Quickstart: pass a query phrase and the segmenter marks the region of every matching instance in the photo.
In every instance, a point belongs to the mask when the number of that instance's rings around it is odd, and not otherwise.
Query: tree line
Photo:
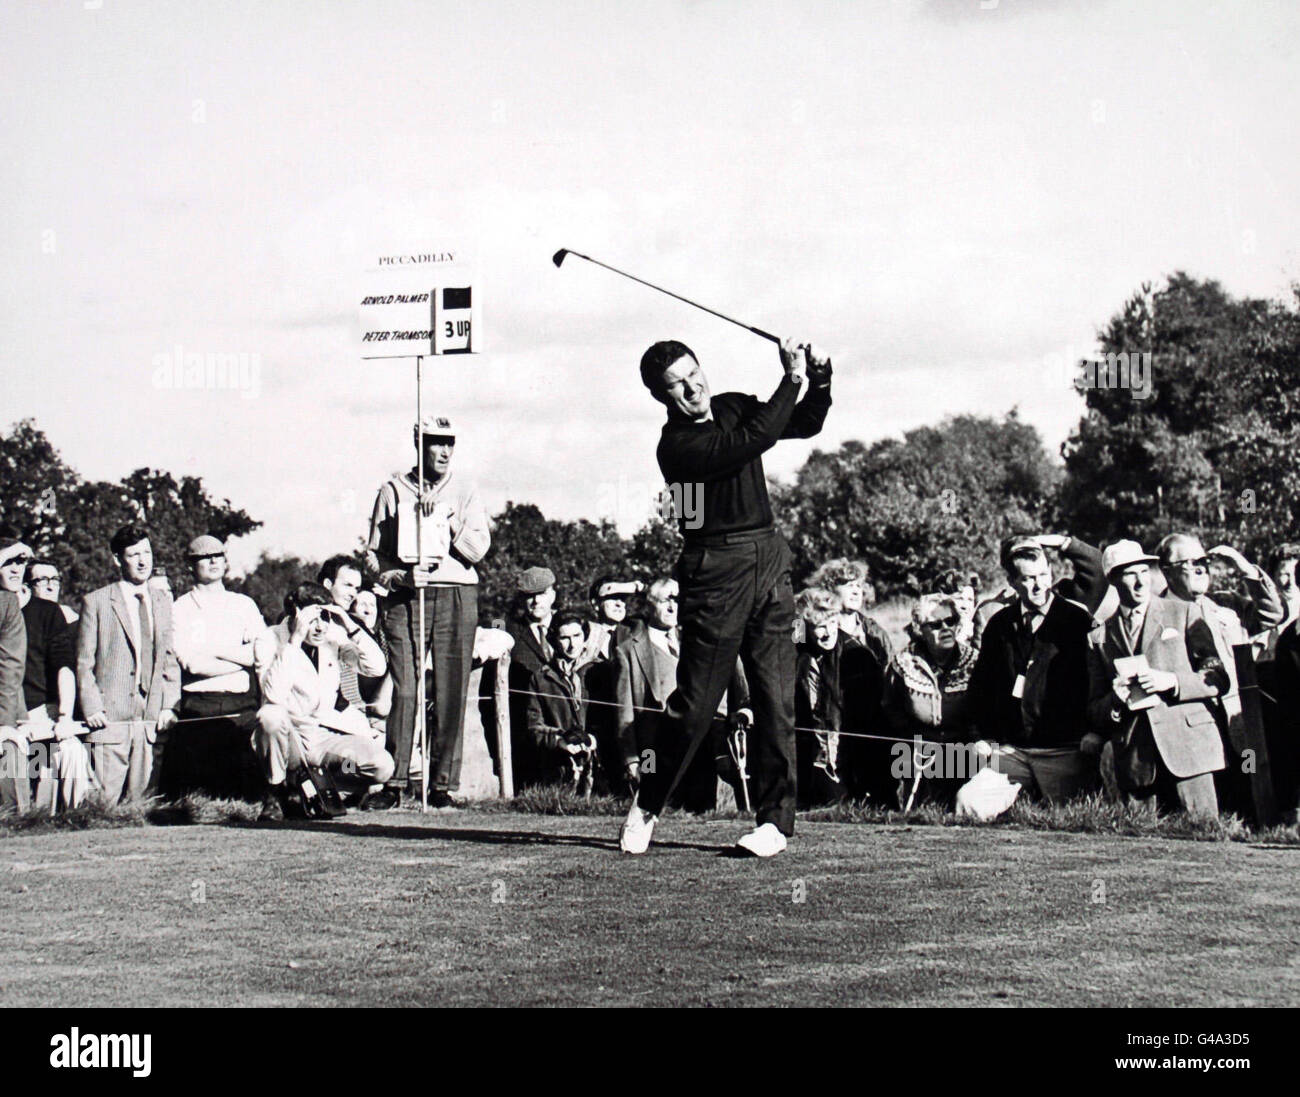
[[[1150,357],[1142,389],[1101,369],[1081,368],[1073,384],[1084,398],[1084,413],[1057,456],[1049,452],[1038,432],[1012,410],[1000,419],[965,414],[872,443],[850,440],[831,451],[815,450],[789,483],[771,483],[775,511],[794,552],[797,584],[827,558],[846,555],[867,560],[880,597],[916,593],[949,568],[991,579],[998,541],[1009,533],[1030,530],[1067,531],[1096,543],[1133,536],[1149,547],[1172,528],[1195,533],[1207,544],[1227,541],[1258,558],[1279,541],[1300,538],[1300,286],[1284,301],[1232,297],[1217,283],[1178,272],[1157,291],[1143,285],[1097,333],[1100,355]],[[128,521],[144,521],[152,531],[156,562],[166,569],[177,594],[189,587],[184,548],[198,531],[226,538],[246,535],[264,524],[208,490],[200,479],[140,468],[119,482],[85,480],[67,465],[36,423],[25,418],[0,437],[0,521],[61,567],[66,600],[111,580],[117,573],[107,547],[112,531]],[[590,582],[608,571],[645,579],[670,571],[681,541],[674,524],[655,514],[631,537],[622,537],[611,521],[547,519],[534,504],[510,501],[493,519],[493,547],[479,569],[484,618],[504,617],[519,569],[542,563],[556,572],[563,604],[584,604]],[[264,553],[249,574],[229,584],[253,597],[268,618],[278,618],[285,590],[317,573],[317,561]]]

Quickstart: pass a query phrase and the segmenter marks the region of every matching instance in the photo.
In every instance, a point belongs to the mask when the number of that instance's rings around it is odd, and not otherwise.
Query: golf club
[[[553,255],[553,261],[558,269],[567,255],[573,255],[644,285],[745,329],[774,343],[780,345],[780,338],[766,331],[744,323],[685,297],[581,253],[568,249],[562,248]]]

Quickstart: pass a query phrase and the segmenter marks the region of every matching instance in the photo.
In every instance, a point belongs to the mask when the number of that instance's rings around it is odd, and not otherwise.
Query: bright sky
[[[380,251],[456,249],[473,256],[485,353],[431,361],[425,399],[459,420],[458,472],[477,479],[491,508],[528,499],[556,518],[613,516],[628,533],[644,517],[662,413],[640,386],[635,364],[650,341],[678,337],[695,348],[716,390],[770,391],[780,373],[775,350],[762,340],[580,261],[551,265],[557,247],[578,249],[767,329],[820,343],[836,362],[835,405],[817,446],[890,435],[961,411],[1001,415],[1013,405],[1057,448],[1079,415],[1066,364],[1092,348],[1095,331],[1141,283],[1183,268],[1240,294],[1279,296],[1300,276],[1296,211],[1300,190],[1300,4],[1083,0],[811,3],[287,2],[128,3],[123,0],[15,0],[0,6],[0,244],[0,344],[7,423],[31,415],[83,476],[115,479],[142,465],[195,475],[267,524],[235,556],[263,547],[320,557],[353,544],[381,479],[410,460],[415,376],[406,362],[361,363],[356,306],[362,271]],[[181,351],[249,355],[246,391],[158,388],[157,362]],[[793,473],[814,443],[784,443],[767,459],[770,474]]]

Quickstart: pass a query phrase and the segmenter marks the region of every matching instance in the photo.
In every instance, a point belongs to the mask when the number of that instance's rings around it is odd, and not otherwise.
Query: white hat
[[[414,433],[417,440],[423,436],[446,436],[455,439],[456,433],[450,417],[443,415],[427,416],[415,424]]]
[[[1107,546],[1102,553],[1102,571],[1108,577],[1116,570],[1140,563],[1158,563],[1157,557],[1145,553],[1140,544],[1133,540],[1121,540]]]

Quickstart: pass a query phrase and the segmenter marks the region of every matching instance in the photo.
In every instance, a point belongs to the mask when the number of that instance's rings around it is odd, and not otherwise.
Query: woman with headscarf
[[[883,709],[893,735],[909,740],[917,737],[930,743],[962,743],[972,738],[972,715],[968,704],[967,689],[976,660],[977,648],[961,640],[962,616],[958,601],[949,594],[926,594],[917,601],[908,630],[911,643],[892,660],[885,677]],[[951,775],[929,778],[930,792],[946,800],[952,796],[958,783]],[[911,759],[900,776],[910,785],[915,761]]]

